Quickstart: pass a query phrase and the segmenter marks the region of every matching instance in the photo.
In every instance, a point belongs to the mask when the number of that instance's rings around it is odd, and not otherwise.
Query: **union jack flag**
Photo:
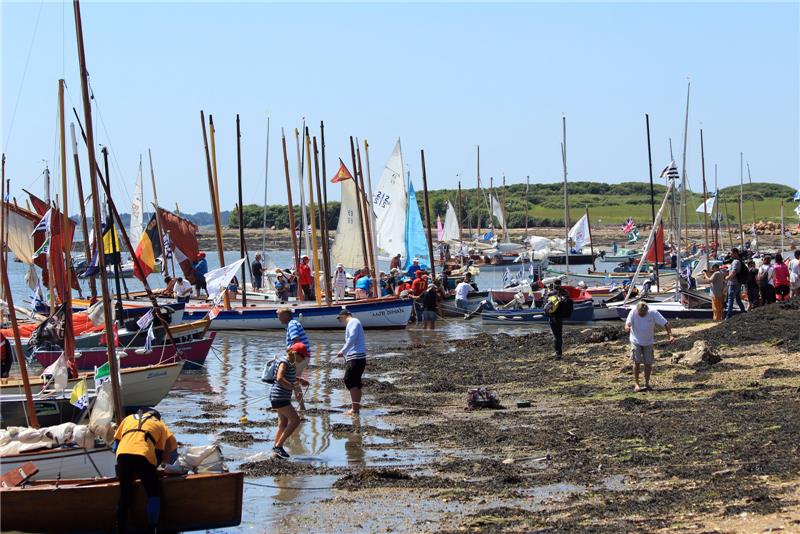
[[[630,216],[622,227],[622,230],[623,234],[628,234],[632,232],[636,229],[636,226],[633,219]]]

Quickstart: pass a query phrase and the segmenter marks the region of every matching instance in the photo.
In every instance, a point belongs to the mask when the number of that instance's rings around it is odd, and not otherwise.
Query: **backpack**
[[[487,389],[482,387],[483,388],[469,389],[467,395],[467,403],[466,410],[472,410],[485,408],[494,409],[502,408],[496,391]]]
[[[746,284],[748,280],[749,275],[749,271],[741,260],[739,260],[740,267],[736,274],[736,279],[739,284]]]
[[[544,305],[543,310],[547,315],[551,316],[555,316],[561,303],[561,302],[558,296],[553,295],[548,297]]]
[[[262,372],[261,378],[262,382],[269,384],[274,384],[276,380],[277,372],[280,361],[278,357],[276,357],[266,364]]]
[[[562,296],[560,299],[560,303],[556,311],[556,315],[561,318],[565,319],[571,317],[574,309],[574,301],[570,297],[566,296]]]

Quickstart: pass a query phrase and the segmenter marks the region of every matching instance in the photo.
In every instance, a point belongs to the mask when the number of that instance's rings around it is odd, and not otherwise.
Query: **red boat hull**
[[[187,361],[185,368],[203,365],[213,342],[216,336],[216,332],[211,332],[205,339],[193,340],[177,344],[178,351],[172,344],[154,346],[150,353],[142,354],[136,352],[142,348],[131,348],[123,350],[128,356],[119,359],[121,367],[140,367],[165,363],[172,363],[180,361]],[[104,346],[99,348],[80,351],[80,356],[75,359],[78,369],[91,370],[102,365],[107,362],[107,350]],[[44,351],[33,354],[42,366],[48,366],[55,362],[61,354],[61,351]]]

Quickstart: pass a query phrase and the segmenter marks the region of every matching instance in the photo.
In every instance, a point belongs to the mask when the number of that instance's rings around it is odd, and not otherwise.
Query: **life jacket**
[[[138,421],[138,428],[128,430],[124,432],[120,439],[120,443],[125,436],[131,433],[141,433],[145,434],[145,440],[151,442],[156,447],[156,441],[154,437],[147,431],[142,428],[144,423],[148,420],[155,417],[152,413],[148,412],[148,413],[141,416]]]

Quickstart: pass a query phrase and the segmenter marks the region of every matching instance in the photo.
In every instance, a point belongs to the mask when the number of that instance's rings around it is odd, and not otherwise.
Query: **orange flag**
[[[335,176],[332,178],[331,183],[337,183],[349,179],[353,179],[353,177],[341,159],[339,159],[340,163],[340,167]]]

